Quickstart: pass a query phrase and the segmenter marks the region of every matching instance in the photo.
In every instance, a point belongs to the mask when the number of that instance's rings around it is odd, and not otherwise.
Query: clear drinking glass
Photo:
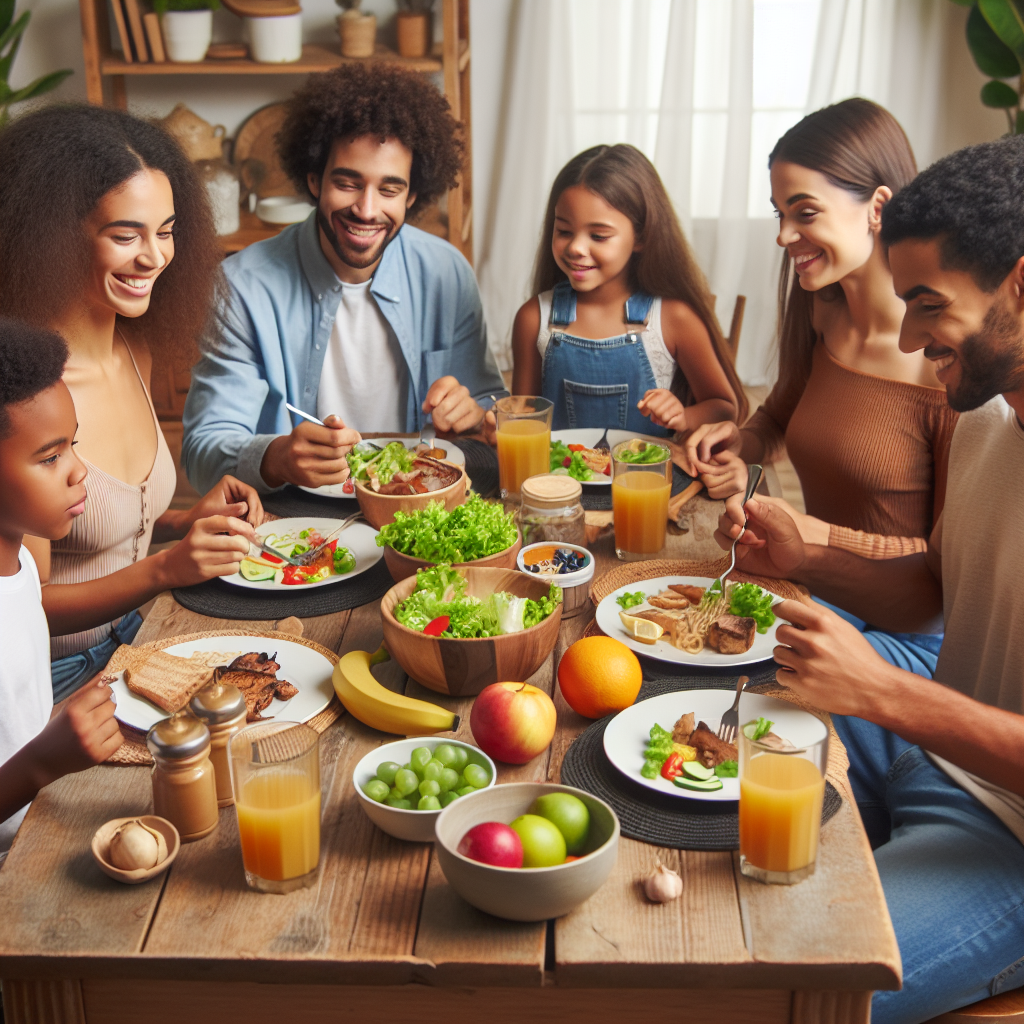
[[[543,397],[531,396],[512,396],[500,399],[495,404],[497,444],[501,498],[507,500],[519,500],[522,482],[529,477],[550,472],[550,450],[553,403]]]
[[[620,455],[627,450],[635,451],[640,442],[633,440],[617,444],[612,450],[612,498],[616,554],[622,560],[643,560],[655,557],[665,545],[666,526],[672,481],[672,463],[669,448],[656,445],[665,455],[656,462],[644,463],[622,461]]]
[[[740,794],[739,809],[740,861],[742,873],[765,883],[794,884],[814,874],[818,849],[827,762],[828,734],[810,745],[785,750],[749,739],[741,728],[738,737]]]
[[[320,848],[320,793],[318,734],[309,726],[296,723],[263,721],[246,726],[233,737],[230,744],[231,773],[246,879],[250,887],[262,892],[285,893],[311,885],[316,879]]]

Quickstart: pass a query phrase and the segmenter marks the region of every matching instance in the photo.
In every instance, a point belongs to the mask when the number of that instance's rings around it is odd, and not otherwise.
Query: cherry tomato
[[[427,624],[423,631],[424,635],[439,637],[448,629],[450,622],[450,616],[444,615],[436,618]]]
[[[563,458],[563,467],[570,467],[572,461],[571,456]]]
[[[604,476],[605,475],[611,475],[610,462],[605,467],[603,471]]]
[[[354,493],[354,483],[350,480],[346,480],[343,484],[342,489],[344,493],[350,494]]]
[[[570,444],[566,446],[570,449],[569,450],[574,452],[586,450],[585,446],[581,444]]]

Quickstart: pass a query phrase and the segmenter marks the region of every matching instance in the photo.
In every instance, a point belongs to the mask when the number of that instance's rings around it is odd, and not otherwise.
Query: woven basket
[[[123,645],[115,651],[107,666],[108,671],[115,672],[136,667],[142,664],[152,652],[165,649],[178,644],[212,637],[227,636],[250,636],[301,644],[325,656],[334,664],[339,659],[336,653],[317,643],[291,633],[254,629],[240,626],[233,629],[196,632],[157,640],[135,646]],[[106,763],[116,765],[152,765],[153,759],[146,745],[146,734],[120,723],[124,742]],[[335,695],[326,708],[305,722],[319,734],[323,732],[344,713],[344,709]]]

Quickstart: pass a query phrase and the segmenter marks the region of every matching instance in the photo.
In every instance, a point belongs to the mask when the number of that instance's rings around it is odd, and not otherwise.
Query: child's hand
[[[219,515],[199,520],[192,525],[184,539],[163,554],[168,587],[189,586],[215,577],[230,575],[238,571],[242,559],[248,555],[251,541],[256,542],[256,533],[251,525],[238,518]]]
[[[53,717],[33,742],[35,759],[39,765],[43,778],[52,781],[65,775],[85,770],[106,760],[121,746],[123,739],[114,715],[115,706],[111,698],[111,689],[102,674],[83,686],[70,697],[58,714]]]
[[[652,422],[667,429],[677,432],[687,430],[685,409],[680,400],[667,389],[653,389],[646,392],[638,405],[638,409],[642,414],[651,418]]]
[[[482,431],[485,442],[491,446],[496,448],[496,414],[492,409],[485,413],[482,423]]]
[[[730,451],[726,450],[711,457],[706,470],[700,474],[700,479],[704,484],[710,499],[724,500],[735,494],[740,494],[740,503],[748,482],[748,467],[739,456]]]

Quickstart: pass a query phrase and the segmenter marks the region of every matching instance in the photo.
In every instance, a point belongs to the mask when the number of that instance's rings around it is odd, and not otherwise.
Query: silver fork
[[[745,531],[745,524],[732,543],[729,568],[707,589],[712,590],[717,582],[721,596],[725,596],[726,579],[735,566],[736,557],[735,552],[738,541]],[[743,501],[743,507],[749,501],[760,481],[763,470],[762,466],[757,464],[748,466],[748,482]],[[746,522],[746,517],[744,512],[744,522]]]
[[[297,556],[297,564],[302,565],[308,565],[318,557],[321,552],[351,524],[363,518],[363,513],[360,511],[346,517],[341,523],[321,544],[314,548]]]
[[[738,709],[740,698],[746,683],[750,681],[748,676],[740,676],[737,682],[736,696],[732,706],[722,717],[717,735],[719,739],[734,744],[738,729]]]
[[[608,428],[606,428],[600,440],[593,446],[595,450],[610,450],[610,446],[608,440]]]

